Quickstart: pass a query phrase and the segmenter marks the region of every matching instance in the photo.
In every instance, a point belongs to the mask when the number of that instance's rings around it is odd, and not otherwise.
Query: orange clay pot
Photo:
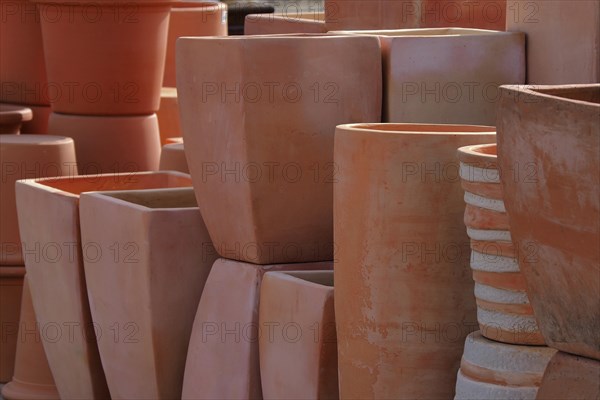
[[[158,121],[161,143],[162,146],[168,143],[168,139],[175,137],[181,137],[179,109],[177,95],[177,91],[175,87],[163,87],[161,91],[161,96],[160,107],[156,114]]]
[[[516,248],[519,267],[526,280],[529,297],[542,334],[548,346],[562,351],[600,360],[600,241],[600,118],[600,84],[590,85],[530,87],[526,86],[506,86],[501,88],[501,99],[498,118],[498,165],[503,173],[502,180],[505,206],[509,217],[511,236]]]
[[[281,15],[273,14],[250,14],[245,17],[244,31],[244,35],[288,34],[289,33],[327,33],[324,18],[324,13],[308,12],[305,14],[300,13],[300,16],[292,14],[285,14]]]
[[[600,399],[600,362],[598,361],[561,352],[557,352],[550,361],[545,371],[536,400],[590,399]]]
[[[26,107],[6,104],[0,104],[0,134],[19,134],[23,122],[30,121],[33,116],[32,110]]]
[[[109,397],[109,393],[97,348],[96,336],[121,334],[126,335],[125,331],[95,330],[91,319],[83,267],[83,258],[113,257],[115,251],[125,255],[128,250],[125,243],[119,243],[111,249],[98,253],[99,246],[80,242],[79,197],[81,193],[89,191],[149,189],[191,186],[189,175],[173,172],[156,172],[81,176],[18,181],[16,187],[20,231],[25,255],[25,262],[35,310],[38,321],[41,325],[50,324],[58,325],[61,333],[71,328],[73,334],[63,334],[59,338],[42,336],[44,347],[61,399],[105,399]]]
[[[13,375],[18,338],[19,318],[21,307],[21,301],[23,285],[23,278],[26,269],[22,266],[0,266],[0,324],[2,331],[2,339],[0,342],[0,383],[5,383],[11,379]]]
[[[381,64],[378,41],[373,37],[350,37],[318,35],[283,35],[279,36],[243,36],[223,38],[181,38],[178,43],[178,92],[182,126],[189,166],[198,199],[202,199],[199,205],[214,244],[221,256],[259,264],[321,261],[333,259],[332,203],[333,185],[337,169],[333,161],[333,134],[336,125],[346,122],[379,121],[381,110]],[[206,62],[206,53],[220,60],[219,66]],[[229,218],[231,210],[236,210],[236,218]],[[250,245],[254,252],[243,251]],[[320,54],[317,59],[306,54]]]
[[[162,150],[159,170],[163,170],[164,171],[168,170],[177,171],[185,173],[189,173],[189,170],[184,149],[184,143],[174,143],[163,146]]]
[[[353,124],[337,126],[335,137],[335,163],[339,167],[338,182],[334,187],[334,237],[337,248],[335,270],[335,308],[338,342],[340,398],[357,399],[448,399],[453,396],[459,364],[466,336],[477,327],[476,306],[469,263],[470,247],[463,219],[465,209],[455,149],[464,145],[495,142],[495,128],[482,126],[387,124]]]

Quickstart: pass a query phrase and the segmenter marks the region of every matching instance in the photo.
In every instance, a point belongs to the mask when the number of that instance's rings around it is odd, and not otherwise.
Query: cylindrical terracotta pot
[[[175,143],[171,144],[164,145],[162,149],[159,169],[164,171],[168,170],[177,171],[185,173],[189,173],[189,170],[185,153],[183,143]]]
[[[29,121],[34,117],[31,109],[26,107],[6,104],[0,104],[0,134],[19,134],[21,129],[22,123]]]
[[[514,246],[511,240],[508,219],[505,208],[499,170],[497,164],[496,144],[488,144],[462,147],[457,150],[460,163],[460,174],[465,195],[466,208],[464,221],[471,241],[471,266],[475,283],[475,296],[477,300],[479,326],[482,335],[490,339],[507,343],[541,345],[546,344],[540,332],[528,297],[525,279],[520,272]]]
[[[340,398],[351,399],[375,398],[379,399],[452,398],[465,337],[477,327],[476,308],[469,262],[470,246],[463,219],[465,209],[455,149],[464,145],[495,142],[495,128],[482,126],[388,124],[355,124],[338,126],[335,137],[335,163],[340,170],[334,190],[334,219],[336,251],[335,280],[335,306],[339,358]]]
[[[0,233],[0,265],[23,265],[24,261],[21,246],[17,216],[17,208],[15,196],[15,182],[20,179],[32,179],[45,177],[77,175],[75,148],[72,138],[60,136],[40,135],[0,135],[0,167],[2,178],[0,182]]]
[[[40,106],[28,105],[27,107],[31,109],[33,113],[33,118],[29,121],[23,123],[21,129],[21,133],[26,134],[48,134],[48,122],[51,112],[51,106]]]
[[[10,380],[13,376],[16,350],[18,345],[18,340],[19,318],[21,307],[21,301],[23,285],[23,278],[25,274],[25,268],[22,266],[0,266],[0,324],[2,331],[2,338],[0,342],[0,383],[4,383]]]
[[[181,38],[178,42],[178,96],[187,157],[197,196],[202,199],[199,205],[214,244],[221,256],[259,264],[321,261],[333,259],[333,221],[332,198],[337,169],[333,161],[333,137],[335,126],[342,123],[379,121],[381,110],[381,63],[378,41],[373,37],[310,35],[283,35],[216,38]],[[206,62],[206,53],[221,61],[218,65]],[[256,251],[250,254],[242,250],[251,245]],[[228,217],[233,209],[237,213],[235,218]]]
[[[327,33],[323,13],[311,12],[306,12],[299,15],[291,14],[255,14],[247,15],[245,19],[244,30],[244,35],[290,34],[291,33]]]
[[[110,0],[89,1],[85,0],[35,0],[38,4],[41,22],[48,79],[51,85],[49,99],[54,112],[84,115],[137,115],[152,114],[158,110],[163,77],[170,8],[170,0],[134,0],[126,2],[117,2]]]
[[[600,362],[592,359],[572,355],[567,353],[557,352],[549,362],[544,374],[536,399],[541,400],[587,399],[600,399]]]
[[[501,88],[501,99],[498,117],[498,165],[501,170],[505,204],[510,222],[511,237],[516,246],[519,267],[526,280],[529,298],[543,336],[547,345],[562,351],[600,360],[600,211],[600,117],[600,84],[588,85],[531,87],[527,86],[506,86]]]
[[[180,119],[177,95],[177,89],[174,87],[163,87],[161,91],[161,96],[160,107],[156,114],[158,121],[161,143],[163,145],[168,143],[168,139],[174,137],[181,137]]]
[[[87,116],[52,113],[50,117],[48,131],[52,134],[60,133],[74,139],[77,154],[79,172],[84,175],[157,170],[160,156],[160,145],[158,123],[155,114],[143,116]]]
[[[227,36],[228,24],[228,17],[227,4],[216,1],[174,1],[172,5],[170,17],[167,44],[166,59],[163,82],[163,86],[170,87],[176,87],[176,69],[175,65],[176,53],[176,42],[179,37],[220,36]],[[208,53],[206,57],[212,57]]]
[[[11,381],[2,388],[2,397],[7,400],[58,400],[59,396],[48,363],[42,344],[40,329],[35,316],[27,277],[24,278],[19,325],[17,350],[14,375]]]
[[[464,352],[460,366],[457,379],[455,400],[490,399],[534,399],[540,386],[545,369],[556,350],[543,346],[525,346],[500,343],[486,339],[479,331],[471,334],[466,339]]]
[[[259,323],[262,333],[259,337],[260,365],[263,398],[276,400],[321,399],[338,399],[337,353],[334,306],[333,271],[296,271],[292,272],[267,272],[261,285]]]
[[[128,334],[120,325],[118,331],[98,330],[92,323],[83,268],[83,258],[126,256],[132,250],[125,247],[127,243],[118,243],[110,249],[104,251],[93,243],[82,245],[80,238],[79,211],[79,195],[88,191],[149,189],[191,186],[189,175],[173,172],[156,172],[78,176],[19,181],[16,185],[19,224],[32,298],[38,322],[50,330],[46,333],[42,332],[43,344],[61,399],[107,399],[109,394],[97,347],[96,337],[120,335],[119,341]],[[57,337],[56,330],[63,334]]]
[[[207,400],[262,399],[261,380],[259,362],[259,334],[266,334],[269,328],[263,329],[259,326],[260,289],[263,276],[267,271],[332,270],[332,262],[306,263],[271,265],[259,265],[218,258],[212,268],[199,303],[189,344],[186,363],[182,398],[189,400]],[[280,329],[277,334],[283,334]]]
[[[117,242],[127,250],[114,257],[83,258],[92,318],[97,327],[108,332],[116,323],[119,329],[129,333],[116,342],[109,334],[98,339],[98,346],[112,399],[175,399],[181,397],[187,350],[195,314],[208,274],[217,257],[197,206],[193,188],[138,191],[115,191],[99,193],[82,194],[80,208],[82,244],[93,243],[108,252]]]

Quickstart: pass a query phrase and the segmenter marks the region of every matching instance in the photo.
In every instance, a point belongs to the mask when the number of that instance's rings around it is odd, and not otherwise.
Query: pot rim
[[[74,6],[96,5],[102,7],[114,7],[118,6],[121,7],[142,6],[146,7],[161,6],[170,8],[174,2],[179,0],[127,0],[123,1],[115,0],[28,0],[41,6],[44,5],[52,5],[61,7]]]
[[[372,35],[363,35],[359,34],[355,35],[336,35],[328,32],[326,33],[299,33],[277,34],[251,35],[246,36],[242,35],[230,36],[205,36],[201,37],[187,36],[178,37],[178,41],[183,40],[187,41],[196,40],[200,41],[205,40],[242,41],[278,40],[290,39],[297,40],[308,40],[315,39],[332,40],[330,39],[339,40],[342,38],[346,39],[367,38],[371,38],[378,39]]]
[[[497,143],[492,143],[490,144],[485,144],[471,145],[458,148],[457,153],[460,162],[480,167],[483,165],[487,168],[497,168]],[[493,150],[493,153],[486,153],[485,150]]]
[[[65,136],[41,134],[21,134],[17,135],[11,134],[2,134],[0,137],[0,143],[3,149],[10,147],[18,147],[24,145],[33,145],[33,144],[41,146],[59,146],[63,145],[74,144],[73,139]]]
[[[108,202],[144,213],[171,212],[191,211],[198,212],[199,209],[197,204],[194,206],[172,206],[154,207],[144,204],[139,201],[148,198],[148,200],[157,199],[161,199],[161,195],[171,195],[173,201],[182,194],[193,198],[195,203],[195,196],[193,187],[181,187],[179,188],[167,188],[147,189],[125,190],[98,191],[94,192],[85,192],[81,193],[80,201],[88,201],[83,199],[88,198],[97,201]],[[136,196],[140,200],[136,202]]]
[[[344,124],[336,126],[336,131],[339,130],[354,132],[366,132],[382,134],[389,134],[403,136],[444,136],[467,135],[496,134],[496,128],[492,126],[477,125],[459,124],[397,123],[355,123],[351,124]],[[445,128],[445,130],[440,130],[440,128]],[[391,128],[389,129],[381,129],[383,128]]]
[[[472,28],[450,27],[441,27],[437,28],[423,28],[401,29],[363,30],[338,30],[330,31],[331,34],[344,35],[364,35],[382,37],[392,39],[408,37],[413,38],[433,38],[456,37],[471,37],[494,36],[524,36],[525,34],[521,32],[503,31],[492,30]]]
[[[334,289],[334,270],[291,270],[289,271],[267,271],[263,279],[270,275],[279,279],[283,279],[289,281],[298,282],[304,286],[314,287],[322,290],[333,291]],[[320,277],[321,276],[327,279],[331,276],[331,285],[317,282],[313,280],[309,280],[302,277],[302,275],[312,276],[316,275]]]
[[[525,100],[524,103],[535,103],[534,98],[540,98],[545,100],[562,102],[582,107],[590,108],[592,110],[600,109],[600,103],[595,103],[590,101],[580,100],[562,96],[559,94],[564,93],[569,93],[584,90],[592,91],[596,90],[600,91],[600,83],[596,83],[592,84],[580,84],[558,85],[500,85],[500,91],[504,91],[520,95],[528,96],[530,101]]]
[[[0,103],[0,124],[13,123],[21,121],[23,122],[32,120],[33,116],[33,112],[30,107],[25,106],[17,105],[6,103]]]

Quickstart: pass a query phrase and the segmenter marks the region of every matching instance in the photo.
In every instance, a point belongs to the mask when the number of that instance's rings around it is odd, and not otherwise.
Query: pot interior
[[[313,283],[325,286],[332,287],[334,286],[334,271],[297,271],[285,272],[285,274],[300,279]]]
[[[497,155],[497,145],[495,144],[488,144],[490,145],[485,145],[479,146],[472,148],[473,151],[481,154],[488,155],[496,157]]]
[[[103,193],[102,195],[114,198],[153,209],[176,208],[193,208],[197,207],[196,197],[192,188],[181,188],[179,189],[163,189],[153,190],[131,191],[127,191],[108,193]]]
[[[593,86],[565,88],[531,88],[533,92],[550,95],[557,97],[587,102],[591,103],[600,104],[600,85],[593,85]]]

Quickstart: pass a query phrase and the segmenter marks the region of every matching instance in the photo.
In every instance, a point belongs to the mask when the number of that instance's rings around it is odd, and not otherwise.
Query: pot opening
[[[490,145],[485,145],[473,147],[472,150],[477,153],[484,154],[484,155],[497,156],[497,145],[495,144],[488,144]]]
[[[445,133],[458,134],[481,133],[495,133],[497,128],[489,126],[469,125],[435,124],[415,124],[393,123],[383,123],[379,124],[371,123],[366,123],[364,124],[353,124],[342,126],[353,129],[362,130],[382,131],[401,134],[436,134]]]
[[[334,287],[334,275],[333,271],[329,271],[299,271],[285,272],[285,274],[300,279],[317,284],[330,287]]]
[[[176,208],[193,208],[197,207],[196,197],[192,188],[182,188],[178,189],[160,189],[154,190],[128,191],[112,193],[103,193],[102,195],[114,198],[153,209]]]
[[[532,88],[531,90],[535,92],[568,99],[582,101],[591,103],[600,104],[600,85],[592,85],[594,86],[582,87],[551,88],[546,89],[540,88]]]

